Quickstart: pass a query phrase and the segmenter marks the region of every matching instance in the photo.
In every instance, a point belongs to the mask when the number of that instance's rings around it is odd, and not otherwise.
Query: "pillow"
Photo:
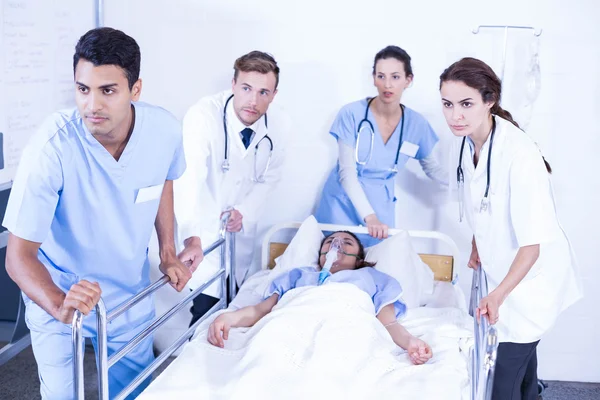
[[[420,258],[413,247],[409,235],[405,230],[392,236],[378,244],[367,249],[366,252],[366,261],[372,262],[376,262],[375,268],[380,271],[390,275],[398,281],[402,287],[402,298],[408,308],[414,308],[425,304],[434,289],[434,275],[432,270]]]
[[[314,216],[312,215],[305,219],[290,242],[284,253],[275,259],[275,266],[264,280],[255,288],[255,292],[261,295],[267,290],[271,282],[279,276],[295,268],[310,266],[318,267],[318,253],[320,250],[320,244],[324,237]]]

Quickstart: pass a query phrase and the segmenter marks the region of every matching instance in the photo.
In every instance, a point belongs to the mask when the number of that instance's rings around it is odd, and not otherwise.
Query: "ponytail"
[[[542,158],[544,162],[546,169],[549,174],[552,174],[552,169],[549,163],[542,154]]]
[[[520,127],[516,121],[513,118],[510,112],[507,111],[500,107],[498,103],[495,103],[493,107],[491,109],[491,113],[500,117],[510,122],[518,128],[520,129]]]
[[[500,117],[510,122],[518,128],[520,129],[519,125],[518,124],[514,119],[511,114],[511,113],[505,110],[496,103],[495,103],[493,107],[491,109],[491,113]],[[542,158],[544,162],[547,172],[550,174],[552,173],[552,169],[550,165],[543,155],[542,154]]]

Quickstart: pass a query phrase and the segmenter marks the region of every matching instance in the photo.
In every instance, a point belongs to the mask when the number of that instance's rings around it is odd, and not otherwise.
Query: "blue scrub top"
[[[374,128],[374,141],[371,159],[365,166],[357,165],[359,181],[371,205],[381,222],[393,228],[395,224],[395,208],[394,179],[396,174],[389,171],[393,168],[398,149],[402,122],[399,123],[388,142],[384,143],[373,114],[370,109],[367,116]],[[364,225],[364,222],[354,207],[340,182],[338,163],[329,176],[324,188],[321,200],[316,212],[316,219],[321,223],[329,223],[347,225]],[[404,128],[402,142],[408,142],[419,146],[414,158],[421,159],[428,157],[439,139],[425,118],[414,110],[404,107]],[[338,114],[329,133],[340,141],[355,149],[357,141],[358,128],[365,115],[365,111],[368,103],[367,98],[345,105]],[[359,161],[367,160],[369,151],[370,139],[369,129],[363,129],[359,142]],[[400,152],[398,159],[398,170],[402,169],[410,157]],[[365,245],[369,246],[375,244],[368,240]]]
[[[147,250],[158,208],[161,194],[160,186],[167,180],[174,180],[182,175],[186,166],[182,144],[182,132],[180,123],[173,115],[161,108],[138,102],[134,104],[135,110],[135,126],[128,143],[118,161],[91,135],[76,109],[56,113],[46,120],[24,150],[10,196],[3,224],[13,234],[23,239],[42,243],[37,256],[49,272],[55,284],[67,293],[73,283],[83,279],[99,282],[107,310],[111,309],[149,284],[149,268]],[[128,324],[138,325],[153,315],[151,298],[111,323],[110,334],[119,334],[116,324],[126,330]],[[31,301],[24,295],[26,303]]]
[[[390,304],[394,304],[396,319],[405,314],[406,310],[406,305],[401,301],[402,289],[398,281],[390,276],[371,267],[363,267],[363,268],[352,270],[341,270],[329,276],[323,284],[340,283],[352,283],[371,297],[375,308],[375,313],[377,316],[383,307]],[[292,289],[305,286],[317,286],[319,277],[320,271],[312,267],[296,268],[274,279],[264,296],[265,299],[276,293],[281,297],[287,292]]]

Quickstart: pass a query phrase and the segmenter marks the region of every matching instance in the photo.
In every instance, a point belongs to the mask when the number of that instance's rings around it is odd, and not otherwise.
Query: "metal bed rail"
[[[95,306],[98,346],[96,356],[98,375],[98,400],[109,400],[108,377],[108,369],[116,363],[124,356],[152,334],[186,305],[220,278],[221,288],[221,299],[208,312],[181,335],[158,357],[148,366],[124,389],[119,394],[110,396],[117,400],[121,400],[125,398],[140,385],[165,361],[194,334],[196,328],[209,316],[219,309],[226,308],[236,294],[235,264],[235,234],[226,231],[226,225],[230,213],[225,213],[221,219],[221,227],[218,239],[202,251],[205,256],[218,248],[220,249],[220,269],[196,289],[191,292],[162,315],[156,318],[142,331],[111,356],[107,356],[107,324],[120,316],[169,282],[169,277],[165,275],[161,278],[108,312],[102,300]],[[73,317],[72,328],[74,395],[74,399],[81,400],[85,399],[84,388],[84,370],[83,366],[84,350],[83,323],[84,315],[77,310]],[[229,282],[229,291],[227,285],[227,271],[230,275]]]
[[[492,395],[495,365],[497,355],[498,341],[497,329],[492,325],[490,325],[486,317],[481,317],[478,323],[476,316],[476,310],[480,302],[488,293],[487,278],[481,266],[477,269],[473,270],[473,274],[469,312],[473,318],[475,343],[470,352],[471,386],[471,400],[490,400]]]

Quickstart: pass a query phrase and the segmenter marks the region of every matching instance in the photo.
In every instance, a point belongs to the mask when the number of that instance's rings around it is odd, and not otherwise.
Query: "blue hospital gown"
[[[390,304],[394,304],[396,319],[405,314],[406,310],[406,306],[401,298],[402,292],[402,288],[398,281],[390,276],[371,267],[363,267],[363,268],[352,270],[343,270],[335,273],[328,277],[324,284],[335,283],[349,283],[353,284],[370,296],[375,307],[375,313],[377,316],[383,307]],[[307,286],[317,286],[320,271],[312,267],[296,268],[274,279],[265,294],[265,299],[276,293],[281,297],[287,292],[295,288]]]

